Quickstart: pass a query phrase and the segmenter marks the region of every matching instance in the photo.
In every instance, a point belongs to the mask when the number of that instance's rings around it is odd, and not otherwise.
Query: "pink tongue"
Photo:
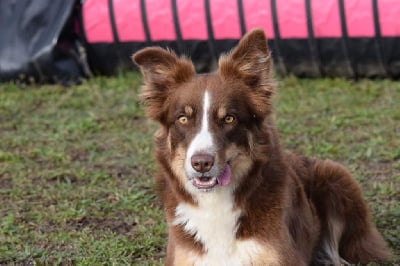
[[[227,164],[225,168],[221,174],[217,177],[217,181],[219,185],[224,186],[228,185],[230,183],[231,179],[231,169],[229,165]]]

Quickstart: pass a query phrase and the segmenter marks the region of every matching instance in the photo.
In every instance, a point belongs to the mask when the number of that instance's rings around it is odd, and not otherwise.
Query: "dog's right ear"
[[[183,57],[179,58],[174,52],[157,47],[151,47],[149,48],[145,48],[139,51],[132,56],[132,61],[139,66],[144,78],[144,84],[140,96],[141,101],[145,104],[147,115],[152,119],[162,122],[166,112],[168,101],[168,91],[189,80],[194,76],[195,70],[191,61]]]

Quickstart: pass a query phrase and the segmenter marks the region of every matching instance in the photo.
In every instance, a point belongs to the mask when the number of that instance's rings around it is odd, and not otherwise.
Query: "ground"
[[[151,141],[156,125],[144,118],[143,110],[137,99],[137,94],[141,80],[138,73],[129,73],[109,78],[99,77],[86,81],[81,85],[67,88],[55,85],[32,85],[0,84],[0,264],[75,265],[157,265],[162,263],[166,236],[160,205],[154,193],[152,175],[156,167],[152,158]],[[278,91],[275,97],[275,116],[283,145],[289,150],[308,155],[334,159],[344,164],[361,184],[366,199],[371,209],[374,220],[395,254],[392,265],[400,262],[400,82],[385,80],[363,80],[358,82],[341,79],[303,79],[278,77]]]

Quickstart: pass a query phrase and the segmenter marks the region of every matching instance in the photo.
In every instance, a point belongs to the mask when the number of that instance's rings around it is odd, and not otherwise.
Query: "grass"
[[[22,87],[11,84],[0,84],[0,264],[77,265],[154,265],[162,263],[166,236],[165,227],[159,205],[153,190],[152,174],[155,168],[151,148],[151,139],[156,126],[144,118],[142,109],[136,97],[141,80],[137,73],[129,73],[110,78],[99,77],[87,81],[79,86],[68,88],[53,85]],[[275,101],[277,124],[281,133],[283,143],[288,149],[311,156],[336,159],[346,165],[360,182],[376,223],[395,254],[393,263],[400,263],[400,105],[400,82],[386,80],[353,82],[341,79],[302,80],[294,78],[281,78]]]

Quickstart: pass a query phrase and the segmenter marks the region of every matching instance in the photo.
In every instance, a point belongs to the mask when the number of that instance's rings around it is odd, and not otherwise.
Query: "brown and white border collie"
[[[144,77],[141,99],[144,103],[148,117],[158,122],[160,126],[155,136],[155,152],[159,165],[156,181],[162,199],[169,232],[166,265],[337,265],[386,260],[390,255],[386,243],[371,221],[370,214],[359,187],[348,171],[339,164],[329,160],[319,160],[287,153],[282,150],[271,114],[271,98],[274,92],[274,83],[271,77],[271,58],[264,32],[259,28],[248,33],[230,53],[220,58],[217,72],[207,74],[197,74],[191,61],[183,57],[177,57],[173,52],[156,47],[146,48],[133,55],[133,60],[140,68]]]

